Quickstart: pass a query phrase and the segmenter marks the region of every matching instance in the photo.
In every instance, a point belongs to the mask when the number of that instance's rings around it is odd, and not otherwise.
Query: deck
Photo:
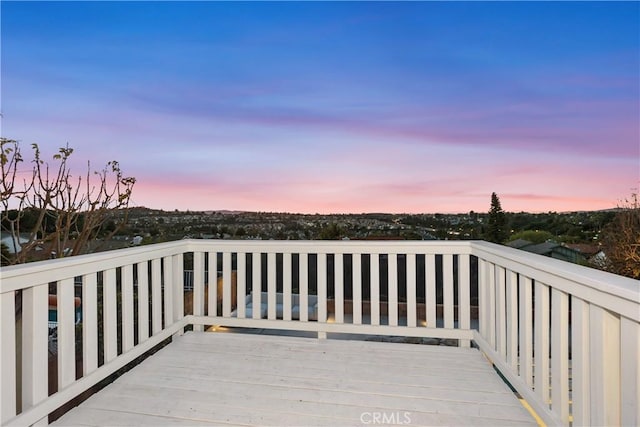
[[[52,424],[57,426],[146,425],[357,425],[374,424],[437,425],[537,425],[534,419],[478,350],[470,348],[379,342],[235,333],[204,333],[192,332],[178,337],[169,345]]]

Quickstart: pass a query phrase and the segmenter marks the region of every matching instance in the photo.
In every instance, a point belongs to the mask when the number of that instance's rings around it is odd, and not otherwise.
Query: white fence
[[[548,424],[639,425],[640,282],[485,242],[423,242],[229,241],[187,240],[4,268],[0,285],[0,425],[46,424],[48,414],[189,325],[200,331],[207,325],[313,331],[322,337],[329,333],[372,334],[451,339],[466,347],[473,341]],[[49,396],[46,379],[50,368],[47,352],[47,295],[54,288],[57,295],[58,327],[57,390]],[[74,296],[82,297],[81,329],[74,324]],[[193,289],[185,302],[185,270],[193,271]],[[74,295],[75,280],[82,281],[81,295]]]

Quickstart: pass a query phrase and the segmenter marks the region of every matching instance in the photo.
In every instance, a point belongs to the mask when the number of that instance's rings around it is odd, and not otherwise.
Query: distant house
[[[1,239],[1,243],[5,245],[8,249],[9,253],[13,255],[19,253],[22,249],[21,244],[28,243],[29,239],[25,237],[19,236],[15,240],[11,235],[7,234],[2,234]]]
[[[581,252],[559,243],[551,240],[538,244],[522,239],[518,239],[507,244],[509,246],[514,248],[541,255],[574,263],[584,263],[588,260]]]

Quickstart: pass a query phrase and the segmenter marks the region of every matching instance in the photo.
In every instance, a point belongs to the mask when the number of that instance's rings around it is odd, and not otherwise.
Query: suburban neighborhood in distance
[[[488,213],[469,212],[462,214],[400,214],[378,213],[348,214],[305,214],[262,212],[218,211],[166,211],[140,207],[130,209],[128,225],[119,232],[108,246],[112,248],[177,240],[185,238],[208,239],[278,240],[459,240],[482,239]],[[513,247],[575,262],[586,263],[599,252],[598,240],[601,229],[614,218],[616,210],[612,210],[561,213],[507,213]],[[542,244],[518,237],[520,233],[529,230],[550,238]]]

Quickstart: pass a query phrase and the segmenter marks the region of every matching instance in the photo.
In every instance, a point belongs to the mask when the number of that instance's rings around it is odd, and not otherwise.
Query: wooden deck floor
[[[476,349],[408,344],[227,333],[187,333],[53,423],[57,426],[182,425],[186,426],[225,425],[310,425],[348,426],[384,424],[425,425],[481,425],[500,426],[536,425],[535,421]]]

